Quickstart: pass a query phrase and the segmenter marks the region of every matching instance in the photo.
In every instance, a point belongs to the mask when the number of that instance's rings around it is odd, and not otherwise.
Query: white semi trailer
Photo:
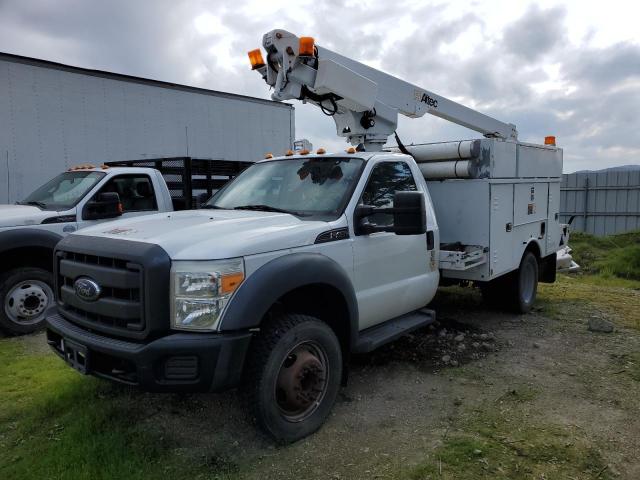
[[[298,151],[257,162],[214,195],[203,210],[148,216],[75,232],[58,244],[55,255],[57,310],[47,317],[47,339],[53,350],[79,371],[154,391],[217,391],[243,384],[258,425],[279,442],[293,442],[318,429],[332,409],[352,352],[367,352],[435,320],[435,312],[427,308],[441,282],[473,281],[488,298],[521,312],[529,311],[535,300],[538,281],[555,281],[556,251],[565,240],[558,219],[559,185],[563,151],[552,144],[536,145],[519,143],[514,125],[503,123],[316,45],[313,40],[276,29],[264,35],[265,62],[260,49],[249,53],[253,67],[272,88],[274,100],[300,99],[315,104],[335,120],[338,133],[354,144],[344,153]],[[400,152],[382,150],[385,142],[395,132],[398,113],[413,117],[430,113],[481,132],[483,139],[399,147]],[[102,258],[100,266],[86,260]]]

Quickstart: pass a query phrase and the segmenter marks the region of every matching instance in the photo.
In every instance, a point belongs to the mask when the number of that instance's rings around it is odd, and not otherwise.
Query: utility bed
[[[540,259],[554,254],[558,247],[561,234],[559,216],[560,185],[562,170],[562,150],[552,145],[536,145],[490,138],[484,139],[406,146],[418,163],[426,179],[438,222],[440,233],[440,250],[439,264],[443,277],[476,281],[487,281],[518,268],[520,260],[530,239],[537,239]]]

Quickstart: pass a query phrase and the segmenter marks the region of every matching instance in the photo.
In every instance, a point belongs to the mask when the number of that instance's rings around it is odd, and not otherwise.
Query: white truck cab
[[[556,253],[563,239],[557,219],[562,150],[553,145],[529,145],[518,141],[515,128],[319,47],[311,39],[275,29],[262,39],[269,60],[265,63],[259,50],[250,53],[252,65],[274,89],[274,100],[301,98],[317,105],[335,120],[338,132],[357,146],[340,153],[298,151],[255,163],[213,195],[202,209],[129,219],[72,233],[58,244],[54,258],[56,308],[47,317],[47,339],[53,350],[77,371],[153,391],[217,391],[243,385],[257,423],[278,442],[293,442],[319,429],[332,408],[352,354],[367,352],[434,321],[436,313],[428,307],[440,283],[469,282],[481,288],[486,298],[523,313],[533,306],[538,281],[555,281]],[[398,112],[416,117],[430,110],[483,132],[483,139],[405,146],[399,141],[398,152],[382,150],[385,141],[394,130]]]
[[[23,200],[13,205],[0,205],[0,231],[26,227],[53,232],[61,235],[88,226],[93,225],[108,218],[122,217],[127,218],[143,215],[147,212],[169,211],[173,209],[170,194],[159,171],[150,168],[108,167],[88,167],[78,166],[58,175],[37,189]],[[122,212],[109,213],[96,211],[97,196],[106,192],[118,193],[123,207]]]

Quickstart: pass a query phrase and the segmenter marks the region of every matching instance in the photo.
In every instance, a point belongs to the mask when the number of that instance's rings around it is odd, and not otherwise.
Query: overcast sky
[[[314,36],[317,43],[517,126],[521,140],[541,143],[545,135],[555,135],[564,150],[565,172],[640,162],[640,7],[633,1],[489,1],[455,0],[436,2],[371,0],[311,2],[270,0],[221,2],[217,1],[142,0],[110,1],[70,0],[0,0],[0,47],[2,51],[75,65],[266,98],[270,95],[259,75],[249,69],[246,51],[260,46],[262,33],[280,27],[301,35]],[[405,143],[473,138],[478,134],[436,118],[400,119],[398,132]],[[309,138],[315,147],[344,148],[344,141],[336,137],[333,121],[311,106],[296,105],[296,136]]]

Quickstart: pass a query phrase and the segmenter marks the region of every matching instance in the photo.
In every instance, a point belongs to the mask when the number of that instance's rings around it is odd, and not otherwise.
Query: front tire
[[[245,382],[250,407],[258,425],[277,442],[285,444],[294,442],[307,436],[319,429],[326,419],[335,403],[342,375],[342,354],[339,340],[328,325],[314,317],[295,314],[284,314],[269,321],[254,339],[249,354]]]
[[[14,269],[8,272],[0,278],[0,329],[8,335],[21,335],[35,332],[44,327],[46,311],[53,303],[53,278],[51,273],[43,269],[31,268]]]

